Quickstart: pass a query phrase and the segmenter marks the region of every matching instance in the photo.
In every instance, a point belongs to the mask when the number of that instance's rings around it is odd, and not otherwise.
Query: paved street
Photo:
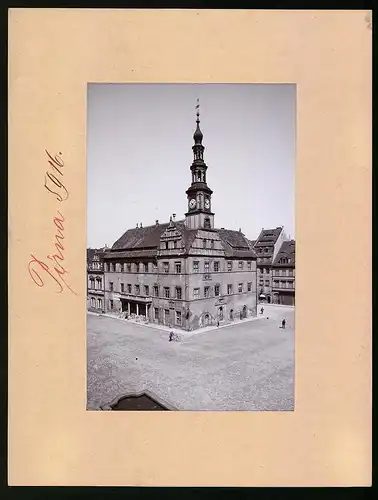
[[[87,314],[87,359],[88,364],[87,381],[88,391],[87,409],[95,410],[122,394],[149,390],[179,410],[258,410],[282,411],[294,409],[294,308],[266,305],[263,317],[253,321],[247,321],[214,330],[183,337],[182,342],[168,342],[168,334],[161,330],[113,318]],[[286,318],[286,330],[279,328],[282,318]]]

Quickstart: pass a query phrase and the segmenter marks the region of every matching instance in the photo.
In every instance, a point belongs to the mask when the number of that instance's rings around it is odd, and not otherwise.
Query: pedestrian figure
[[[262,306],[261,309],[260,314],[262,315],[264,311],[264,309]]]
[[[169,337],[169,341],[170,343],[173,339],[173,332],[170,332]]]
[[[286,321],[284,318],[282,321],[282,328],[285,329]]]
[[[217,322],[217,327],[219,327],[219,319]]]

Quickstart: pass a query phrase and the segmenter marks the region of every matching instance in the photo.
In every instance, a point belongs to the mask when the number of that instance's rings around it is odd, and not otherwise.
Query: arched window
[[[204,228],[211,228],[210,219],[211,218],[207,217],[204,220]]]

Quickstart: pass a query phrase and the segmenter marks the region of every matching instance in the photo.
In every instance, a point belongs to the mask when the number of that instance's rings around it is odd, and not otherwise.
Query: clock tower
[[[199,108],[199,100],[197,100],[197,121],[196,119],[197,126],[193,136],[194,144],[192,148],[194,157],[193,162],[190,168],[192,176],[192,181],[191,185],[186,192],[188,201],[188,210],[186,214],[185,224],[190,229],[196,229],[200,228],[209,229],[214,229],[214,214],[211,210],[211,196],[213,192],[207,184],[206,179],[207,166],[203,159],[204,147],[202,144],[203,135],[200,129]]]

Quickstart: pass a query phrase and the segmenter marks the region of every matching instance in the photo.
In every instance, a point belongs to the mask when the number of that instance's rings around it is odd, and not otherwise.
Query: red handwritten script
[[[66,281],[67,270],[63,265],[65,258],[64,254],[65,248],[63,244],[64,236],[64,226],[65,218],[61,212],[57,210],[56,214],[52,220],[54,227],[55,234],[53,242],[55,248],[54,252],[45,257],[51,261],[48,266],[48,264],[34,255],[30,253],[31,259],[28,265],[28,271],[31,278],[38,287],[45,287],[45,280],[51,280],[55,283],[58,293],[62,293],[66,289],[70,291],[76,295],[76,293]],[[52,171],[46,171],[44,186],[48,192],[54,195],[59,203],[67,200],[69,196],[68,191],[62,181],[64,163],[61,154],[53,156],[46,150],[48,161]]]

